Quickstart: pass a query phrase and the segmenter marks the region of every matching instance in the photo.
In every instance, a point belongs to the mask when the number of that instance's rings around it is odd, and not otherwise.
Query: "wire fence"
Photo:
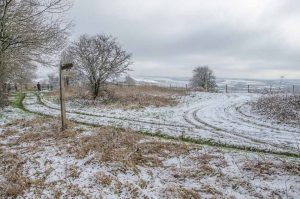
[[[229,85],[225,84],[227,85],[218,86],[218,90],[219,92],[236,93],[287,93],[300,94],[300,85],[247,85],[233,86]]]
[[[228,93],[285,93],[300,94],[300,85],[287,85],[289,84],[281,85],[256,85],[258,84],[253,85],[247,84],[249,85],[237,85],[223,84],[216,87],[215,92]],[[122,82],[113,83],[109,82],[104,84],[107,86],[112,85],[121,87],[142,86],[154,86],[172,89],[176,90],[197,91],[206,91],[202,88],[193,88],[188,84],[173,84],[166,85],[168,84],[144,83],[138,83],[130,84]],[[13,92],[24,91],[33,91],[37,90],[37,84],[29,83],[23,84],[17,83],[13,84],[11,83],[7,83],[3,85],[3,91],[7,93]],[[41,91],[51,91],[59,89],[59,83],[57,82],[50,83],[41,83]],[[71,86],[79,88],[79,87],[89,88],[85,85],[79,84],[75,81],[70,81],[67,86]]]

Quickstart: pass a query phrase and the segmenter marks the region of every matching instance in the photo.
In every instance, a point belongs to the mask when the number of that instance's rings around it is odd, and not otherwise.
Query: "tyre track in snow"
[[[265,127],[271,129],[282,131],[286,131],[287,132],[300,134],[300,132],[297,128],[297,131],[295,127],[290,128],[294,130],[288,130],[290,129],[279,127],[276,123],[272,123],[272,121],[269,125],[264,123],[259,122],[253,115],[249,115],[242,111],[242,107],[246,106],[247,105],[249,106],[248,102],[240,104],[238,104],[234,105],[237,112],[241,117],[240,119],[244,121],[244,122],[248,122],[254,124],[258,126]]]
[[[120,117],[109,116],[105,115],[93,114],[80,111],[69,110],[67,113],[75,114],[79,116],[79,118],[84,115],[86,116],[102,118],[110,119],[114,120],[132,122],[140,125],[141,124],[147,124],[155,126],[157,126],[156,128],[159,130],[161,126],[165,126],[171,130],[173,129],[174,133],[180,131],[180,132],[184,132],[184,135],[188,135],[188,132],[191,131],[195,132],[199,135],[201,135],[201,131],[200,133],[199,130],[204,130],[216,135],[218,138],[222,138],[226,139],[226,138],[230,137],[236,141],[236,143],[239,143],[241,138],[240,136],[234,136],[231,134],[226,133],[217,131],[214,129],[208,128],[204,126],[196,125],[192,122],[188,120],[185,114],[184,113],[183,118],[189,125],[178,125],[163,123],[154,122],[137,120],[135,119],[131,119]],[[44,106],[50,109],[54,110],[59,111],[60,109],[53,106],[48,106],[50,105],[46,104],[41,98],[37,100]],[[243,142],[249,144],[255,144],[258,142],[249,142],[249,139],[243,139]]]
[[[230,137],[238,137],[243,140],[247,140],[249,141],[267,146],[272,146],[276,148],[283,149],[287,149],[295,151],[295,150],[299,150],[297,141],[293,143],[292,139],[283,136],[286,132],[295,134],[297,132],[291,132],[280,129],[280,130],[273,128],[268,128],[267,124],[265,127],[258,126],[250,121],[243,121],[243,119],[237,117],[227,109],[236,106],[226,102],[221,104],[221,106],[216,106],[216,103],[210,103],[203,106],[197,109],[191,110],[185,113],[185,120],[194,126],[204,128],[213,132],[221,136],[226,135]],[[277,139],[278,143],[268,141],[264,141],[264,139],[259,139],[255,138],[255,135],[262,134],[264,132],[271,133],[276,130],[277,130],[278,137],[282,135],[281,139]],[[214,111],[219,114],[213,114],[214,117],[211,122],[209,121],[205,121],[199,117],[199,112],[206,113],[210,112],[214,113]],[[244,130],[245,126],[251,127],[252,131]],[[220,123],[221,128],[214,123]],[[247,134],[251,134],[251,132],[254,136],[247,136]],[[230,125],[235,124],[236,129]],[[228,97],[224,102],[229,100]],[[226,104],[230,104],[229,108]],[[204,115],[203,118],[208,119]],[[294,148],[291,144],[296,146]],[[229,124],[229,127],[225,126]]]
[[[217,136],[212,139],[216,140],[216,137],[228,140],[239,144],[236,146],[252,146],[255,148],[261,148],[269,150],[290,151],[295,151],[295,149],[289,150],[289,148],[283,147],[276,144],[266,142],[256,139],[252,137],[242,135],[237,132],[228,131],[221,128],[217,127],[202,120],[196,114],[203,109],[201,108],[195,108],[185,112],[183,115],[183,119],[187,122],[187,125],[177,125],[165,123],[161,123],[149,121],[144,121],[119,117],[115,117],[104,115],[93,114],[76,111],[68,111],[71,120],[82,122],[80,119],[90,118],[89,123],[93,125],[96,121],[98,126],[101,122],[112,123],[116,120],[120,122],[127,121],[129,127],[133,126],[137,127],[142,130],[144,125],[148,125],[147,129],[150,125],[152,130],[163,131],[165,130],[160,127],[164,127],[175,135],[179,133],[177,131],[184,132],[184,136],[190,136],[189,132],[193,131],[194,135],[192,137],[196,138],[201,139],[201,134],[203,131],[207,131],[211,134]],[[36,98],[38,103],[43,106],[49,109],[49,112],[54,111],[59,112],[60,109],[48,105],[38,100],[37,96],[33,95],[30,97]],[[108,120],[106,121],[100,121],[100,123],[94,118],[103,118]],[[228,143],[220,140],[222,139],[218,139],[220,143]],[[233,96],[229,96],[227,100]],[[34,102],[29,104],[34,105]],[[209,102],[206,106],[210,104]],[[168,135],[168,133],[165,134]]]
[[[130,123],[130,125],[136,125],[147,124],[157,126],[158,131],[162,126],[169,128],[170,130],[174,129],[174,131],[183,130],[189,130],[193,128],[193,126],[183,125],[177,125],[165,123],[160,123],[156,122],[139,120],[135,119],[131,119],[120,117],[109,116],[105,115],[93,114],[80,111],[74,111],[70,110],[66,112],[69,114],[73,114],[72,117],[73,119],[77,114],[78,118],[82,119],[83,117],[84,116],[98,118],[102,118],[112,120],[113,123],[113,120],[121,121],[125,121]],[[58,111],[60,111],[60,109],[55,107],[50,106],[45,103],[41,100],[38,100],[41,105],[51,110]],[[30,103],[26,105],[33,105],[37,103],[35,103]],[[35,97],[38,99],[38,98],[36,95]]]
[[[268,142],[269,143],[274,141],[277,140],[277,143],[287,148],[292,148],[289,146],[294,145],[293,148],[297,148],[297,143],[299,146],[299,139],[298,139],[300,132],[287,127],[278,127],[275,123],[273,126],[269,126],[273,124],[261,124],[258,119],[254,120],[254,119],[250,120],[242,115],[237,111],[238,107],[242,105],[239,103],[226,107],[224,111],[226,112],[226,118],[223,117],[223,119],[226,119],[240,126],[246,127],[249,129],[247,130],[242,129],[241,132],[244,134],[253,134],[253,137],[259,137],[255,135],[265,134],[264,135],[266,136],[262,136],[262,140],[264,140]]]

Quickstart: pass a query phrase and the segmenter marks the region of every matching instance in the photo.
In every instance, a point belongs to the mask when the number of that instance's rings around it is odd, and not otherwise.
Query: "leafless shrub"
[[[265,95],[260,98],[259,98],[257,102],[253,104],[253,109],[261,114],[265,115],[269,118],[271,118],[277,120],[281,122],[288,123],[299,124],[300,120],[300,95],[279,94],[276,94],[272,95]]]
[[[68,53],[73,59],[75,63],[76,67],[75,67],[79,74],[83,78],[88,82],[91,92],[93,99],[97,98],[99,93],[102,89],[104,84],[108,79],[119,76],[129,70],[129,66],[132,64],[131,59],[131,54],[127,53],[117,41],[116,39],[111,36],[98,34],[93,36],[84,35],[80,36],[79,40],[73,43],[69,48]]]
[[[207,91],[214,91],[217,85],[216,84],[216,79],[214,75],[212,70],[207,66],[197,66],[193,71],[193,76],[191,80],[190,81],[192,88],[201,88]]]

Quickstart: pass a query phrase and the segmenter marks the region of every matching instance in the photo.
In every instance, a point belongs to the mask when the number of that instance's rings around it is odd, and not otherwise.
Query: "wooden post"
[[[248,85],[248,93],[250,93],[250,85]]]
[[[228,93],[228,85],[226,83],[226,93]]]
[[[63,131],[67,128],[66,119],[66,114],[65,101],[64,84],[64,71],[66,70],[70,70],[73,66],[73,64],[72,63],[62,64],[61,62],[59,69],[60,88],[60,94],[61,112],[61,116],[62,126],[61,130]]]
[[[64,82],[63,73],[64,73],[62,69],[62,65],[60,65],[59,73],[60,77],[60,95],[61,111],[61,120],[62,124],[61,131],[63,131],[67,128],[66,123],[66,116],[65,103],[64,86]]]

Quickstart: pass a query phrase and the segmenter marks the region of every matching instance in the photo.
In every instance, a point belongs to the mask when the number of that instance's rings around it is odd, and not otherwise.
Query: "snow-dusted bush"
[[[274,94],[272,95],[266,95],[262,96],[256,103],[255,102],[253,108],[260,113],[264,115],[266,115],[270,118],[278,120],[282,122],[291,123],[296,123],[300,124],[300,95],[282,94]]]

